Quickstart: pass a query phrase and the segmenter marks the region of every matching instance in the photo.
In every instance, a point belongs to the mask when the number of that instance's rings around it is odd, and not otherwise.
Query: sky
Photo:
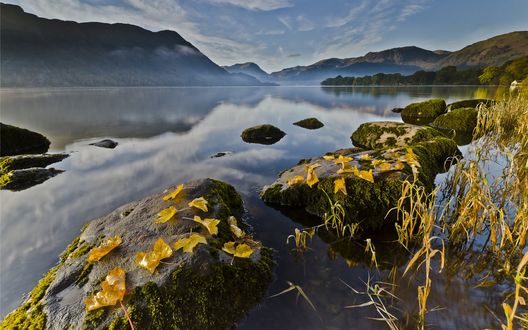
[[[322,59],[334,57],[343,58],[360,56],[370,51],[378,51],[390,48],[413,45],[432,50],[458,50],[469,44],[500,34],[520,30],[528,30],[528,0],[288,0],[7,0],[6,2],[22,6],[24,10],[42,17],[84,22],[93,21],[112,23],[130,23],[154,31],[175,30],[220,66],[246,62],[255,62],[268,72],[298,65],[308,65]]]

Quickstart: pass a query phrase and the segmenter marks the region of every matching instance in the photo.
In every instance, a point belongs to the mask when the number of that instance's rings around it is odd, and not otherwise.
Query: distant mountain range
[[[193,85],[263,85],[254,77],[238,73],[233,75],[217,65],[174,31],[151,32],[134,25],[122,24],[87,23],[45,19],[24,12],[21,7],[7,4],[0,4],[0,15],[1,68],[0,86],[5,87],[72,86],[166,86]]]
[[[363,56],[343,59],[335,58],[325,59],[307,66],[298,66],[271,73],[263,78],[262,73],[266,73],[254,63],[246,63],[242,65],[235,65],[225,68],[231,72],[244,73],[268,81],[273,81],[283,84],[292,84],[301,83],[318,84],[324,79],[340,75],[345,76],[354,76],[358,77],[380,73],[400,73],[408,76],[419,70],[437,70],[447,66],[455,66],[459,68],[482,67],[493,65],[501,65],[507,61],[523,56],[528,55],[528,31],[519,31],[493,37],[489,39],[475,43],[457,51],[451,52],[443,50],[432,51],[413,46],[395,48],[377,52],[370,52]],[[260,71],[258,75],[253,74],[256,67]]]
[[[235,74],[244,74],[252,76],[262,81],[270,81],[271,79],[270,75],[259,67],[257,64],[250,62],[245,62],[247,63],[236,64],[229,66],[223,66],[224,69],[229,72]]]

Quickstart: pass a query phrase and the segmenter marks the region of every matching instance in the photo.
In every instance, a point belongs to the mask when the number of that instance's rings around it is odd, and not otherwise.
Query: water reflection
[[[78,233],[83,224],[89,220],[106,214],[122,204],[162,190],[169,185],[200,177],[213,177],[233,184],[241,193],[251,216],[249,220],[258,238],[277,251],[276,279],[270,288],[270,294],[279,292],[287,287],[286,280],[302,286],[318,308],[317,314],[300,300],[296,305],[294,294],[265,300],[263,305],[252,311],[240,328],[252,329],[302,328],[306,329],[337,328],[385,328],[366,318],[377,316],[370,310],[346,310],[343,306],[364,302],[359,300],[341,280],[359,288],[372,270],[363,263],[358,251],[357,263],[350,268],[345,259],[352,259],[352,255],[339,256],[328,254],[330,238],[314,237],[310,251],[300,260],[294,257],[285,242],[297,224],[276,210],[266,206],[257,198],[260,187],[273,181],[279,172],[297,163],[299,159],[319,155],[325,152],[351,146],[350,135],[363,121],[400,120],[400,116],[389,110],[431,96],[432,92],[403,89],[399,92],[377,89],[374,95],[367,91],[349,93],[325,88],[270,87],[266,88],[150,88],[51,90],[1,90],[2,121],[26,127],[43,133],[51,139],[53,149],[72,152],[70,157],[55,166],[66,171],[42,184],[21,192],[1,192],[0,250],[3,258],[0,268],[0,312],[3,316],[18,304],[22,297],[57,260],[57,256]],[[473,325],[472,320],[477,317],[485,320],[483,303],[492,303],[493,296],[482,296],[484,291],[470,292],[464,284],[453,281],[444,285],[433,285],[432,305],[457,306],[449,315],[451,322],[439,317],[440,324]],[[239,136],[243,129],[264,123],[271,124],[288,133],[283,139],[271,146],[244,143]],[[326,126],[316,131],[309,131],[291,124],[307,117],[318,117]],[[416,295],[416,286],[402,284],[400,293],[412,308]],[[120,143],[114,150],[88,146],[102,137],[108,137]],[[472,96],[473,89],[462,95],[456,87],[450,95],[446,88],[448,102]],[[454,304],[446,296],[446,287],[453,291],[448,294],[461,299]],[[214,154],[227,150],[231,152],[228,157],[210,158]],[[339,252],[342,247],[329,247]],[[448,281],[442,276],[437,282]]]

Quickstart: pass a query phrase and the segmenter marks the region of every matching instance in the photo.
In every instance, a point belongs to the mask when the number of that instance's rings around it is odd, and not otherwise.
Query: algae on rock
[[[174,201],[164,201],[161,193],[123,206],[104,217],[91,221],[65,251],[59,264],[44,277],[45,283],[37,287],[25,303],[6,317],[1,324],[1,328],[17,328],[52,329],[65,327],[91,329],[128,329],[128,323],[119,307],[110,307],[86,313],[84,303],[86,297],[99,289],[100,282],[110,270],[117,266],[125,269],[127,292],[124,301],[136,329],[222,329],[229,328],[261,300],[272,278],[272,252],[254,240],[254,252],[249,259],[234,258],[220,249],[224,242],[235,240],[228,223],[228,216],[237,217],[240,228],[247,231],[247,226],[242,219],[243,209],[241,198],[232,186],[212,179],[203,179],[184,184],[184,189]],[[205,228],[190,219],[195,215],[220,219],[218,236],[207,236],[208,244],[199,245],[192,254],[176,251],[172,257],[159,265],[153,274],[134,265],[136,252],[149,250],[156,239],[162,238],[170,244],[192,232],[205,232]],[[123,243],[96,263],[87,263],[88,252],[106,237],[121,235]],[[180,211],[175,219],[163,224],[154,223],[158,213],[169,205],[175,205]],[[191,199],[204,196],[209,204],[208,212],[183,208]]]

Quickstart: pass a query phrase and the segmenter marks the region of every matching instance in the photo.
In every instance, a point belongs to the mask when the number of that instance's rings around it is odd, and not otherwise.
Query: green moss
[[[11,177],[8,172],[0,176],[0,189],[6,189],[12,182]]]
[[[59,162],[68,157],[68,154],[45,154],[41,155],[28,155],[10,156],[0,157],[0,174],[4,174],[14,170],[24,169],[36,167],[40,167],[43,168],[54,163]]]
[[[69,257],[72,252],[76,250],[79,244],[80,238],[81,237],[78,237],[73,240],[61,254],[60,256],[60,260],[63,262],[64,261]]]
[[[495,102],[495,101],[488,99],[470,99],[468,100],[464,100],[452,103],[447,106],[448,109],[452,111],[453,110],[461,108],[466,108],[470,107],[472,108],[476,108],[479,104],[490,105]]]
[[[91,272],[93,268],[93,263],[90,263],[88,261],[81,271],[76,280],[75,283],[80,286],[84,285],[88,280],[89,279],[89,275]]]
[[[446,102],[442,99],[431,99],[423,102],[413,103],[405,107],[401,113],[402,117],[418,117],[435,118],[440,115],[446,112]]]
[[[199,269],[179,268],[170,275],[170,281],[160,288],[155,283],[150,282],[141,287],[136,287],[129,297],[127,307],[134,326],[139,329],[226,329],[248,312],[253,306],[261,300],[272,277],[272,251],[263,247],[260,260],[256,262],[246,259],[235,259],[232,265],[221,262],[208,265]],[[110,329],[120,329],[124,330],[129,328],[128,322],[122,317],[118,317],[110,324]]]
[[[107,310],[105,309],[100,309],[93,311],[86,314],[82,328],[84,330],[90,329],[94,329],[100,326],[101,322],[107,314]]]
[[[0,156],[5,156],[26,153],[43,153],[47,151],[50,144],[49,140],[41,134],[17,127],[0,123]]]
[[[456,131],[467,132],[472,132],[475,128],[477,124],[478,110],[474,108],[458,108],[436,118],[431,124],[431,126],[436,127],[443,129],[451,129]]]
[[[9,172],[12,164],[13,162],[13,158],[8,156],[4,157],[1,157],[0,160],[0,172],[1,174],[5,174]]]

